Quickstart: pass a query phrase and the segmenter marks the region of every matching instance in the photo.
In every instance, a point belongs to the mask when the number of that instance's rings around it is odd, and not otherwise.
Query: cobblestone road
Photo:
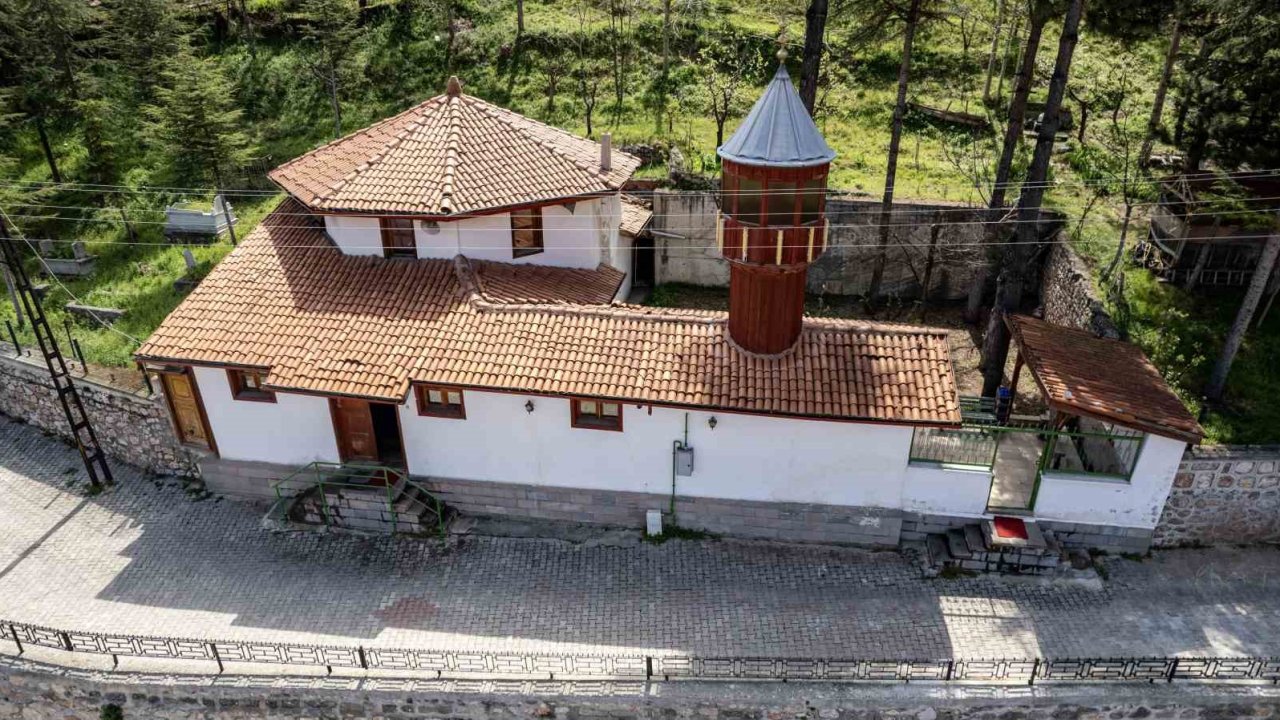
[[[548,540],[472,537],[448,551],[431,541],[267,533],[259,528],[260,510],[228,501],[190,499],[173,478],[151,478],[117,463],[118,488],[92,499],[75,489],[85,481],[76,453],[64,444],[0,417],[0,617],[73,629],[206,638],[552,652],[608,651],[899,658],[1069,656],[1165,654],[1280,655],[1280,550],[1167,550],[1146,561],[1107,559],[1108,579],[1099,587],[987,578],[926,580],[898,553],[710,541],[599,545]]]

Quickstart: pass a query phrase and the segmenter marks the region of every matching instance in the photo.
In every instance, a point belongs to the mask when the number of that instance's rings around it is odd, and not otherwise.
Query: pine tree
[[[234,106],[232,85],[212,60],[197,57],[185,47],[172,60],[163,76],[164,83],[155,88],[157,103],[145,109],[149,121],[147,132],[149,140],[165,157],[175,180],[194,185],[211,181],[221,187],[231,171],[248,157],[250,143],[241,126],[241,111]]]
[[[342,135],[342,119],[341,96],[351,79],[355,41],[359,36],[359,9],[352,0],[302,0],[298,16],[304,23],[304,37],[310,47],[310,52],[307,62],[312,72],[322,84],[330,103],[333,116],[335,139]]]
[[[134,104],[146,104],[152,101],[154,89],[172,56],[180,51],[186,29],[173,0],[104,0],[102,6],[105,16],[104,37],[111,56],[119,62],[119,67],[128,78],[132,87]]]

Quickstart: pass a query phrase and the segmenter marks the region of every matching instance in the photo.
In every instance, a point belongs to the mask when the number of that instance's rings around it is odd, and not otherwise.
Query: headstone
[[[196,268],[197,264],[192,252],[189,248],[183,248],[182,252],[187,270],[190,271]]]
[[[56,247],[55,242],[50,239],[41,239],[38,244],[40,254],[47,257],[53,255]]]
[[[89,256],[84,244],[81,240],[73,242],[71,247],[76,260],[86,260]]]

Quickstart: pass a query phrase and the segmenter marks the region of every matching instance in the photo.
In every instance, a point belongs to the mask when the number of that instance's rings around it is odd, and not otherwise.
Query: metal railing
[[[20,657],[30,645],[73,653],[110,656],[116,667],[121,657],[214,662],[220,675],[229,663],[240,663],[356,670],[400,671],[432,674],[436,677],[499,677],[545,679],[629,679],[652,682],[692,679],[726,679],[746,681],[949,682],[1032,685],[1048,682],[1089,683],[1142,682],[1243,682],[1280,684],[1280,657],[1176,657],[904,659],[814,658],[745,656],[730,657],[630,654],[560,654],[273,643],[269,642],[144,636],[78,631],[0,620],[0,636],[15,645]]]
[[[991,428],[979,426],[968,426],[957,428],[916,428],[913,434],[909,458],[910,462],[934,463],[968,468],[989,470],[993,468],[999,444],[1000,433]]]
[[[271,486],[277,500],[268,515],[282,520],[361,530],[386,530],[392,533],[402,528],[402,522],[422,526],[429,521],[442,537],[445,532],[445,506],[432,493],[401,469],[384,465],[353,463],[336,463],[315,461],[300,468]]]

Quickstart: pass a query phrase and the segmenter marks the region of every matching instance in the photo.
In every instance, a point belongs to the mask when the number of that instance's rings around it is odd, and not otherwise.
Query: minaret
[[[721,216],[717,228],[717,239],[721,252],[730,263],[730,297],[729,328],[732,339],[745,351],[774,355],[792,347],[801,332],[808,265],[825,251],[828,229],[824,213],[829,165],[835,156],[807,112],[785,69],[786,52],[781,50],[776,75],[732,137],[717,150],[722,161]]]

